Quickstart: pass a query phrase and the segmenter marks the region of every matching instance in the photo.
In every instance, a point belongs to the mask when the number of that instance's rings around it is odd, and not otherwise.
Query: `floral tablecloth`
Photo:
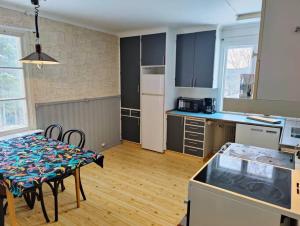
[[[103,162],[104,156],[93,151],[79,149],[78,147],[55,140],[47,138],[41,135],[31,135],[27,136],[0,141],[0,175],[2,178],[0,182],[4,183],[4,179],[10,181],[10,191],[16,196],[21,196],[23,192],[31,188],[48,180],[54,179],[63,175],[70,173],[77,168],[93,162],[97,163],[99,166],[103,167]]]

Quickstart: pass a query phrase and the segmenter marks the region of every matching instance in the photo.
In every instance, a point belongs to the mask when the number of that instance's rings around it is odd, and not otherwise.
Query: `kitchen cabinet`
[[[194,87],[212,88],[213,86],[214,63],[215,51],[216,32],[214,31],[208,31],[204,32],[200,32],[196,34],[195,50],[194,71]]]
[[[194,73],[194,61],[195,35],[193,32],[192,34],[188,34],[180,35],[177,36],[176,57],[176,75],[175,84],[176,86],[185,87],[192,87],[193,85]]]
[[[205,120],[207,119],[188,117],[186,115],[185,119],[185,123],[184,144],[184,153],[187,154],[196,156],[201,157],[206,157],[212,150],[212,132],[210,124]]]
[[[251,145],[260,147],[274,149],[278,149],[279,147],[279,142],[281,129],[279,128],[266,127],[243,124],[237,124],[236,127],[236,137],[235,142],[238,143],[247,145]]]
[[[167,115],[167,149],[170,150],[178,152],[183,152],[183,148],[184,128],[184,117],[180,116]]]
[[[140,85],[140,36],[136,36],[134,37],[128,37],[120,39],[120,57],[121,63],[120,61],[121,73],[121,106],[124,108],[136,109],[140,109],[140,93],[139,89]]]
[[[279,0],[268,0],[263,1],[264,5],[262,13],[262,28],[258,60],[258,77],[257,100],[265,100],[288,101],[286,102],[276,102],[277,108],[281,105],[278,104],[281,103],[282,108],[292,108],[293,106],[292,101],[298,102],[294,105],[298,105],[300,93],[299,84],[299,70],[300,48],[299,42],[300,40],[300,33],[298,28],[296,27],[300,25],[300,15],[299,11],[300,7],[300,0],[289,0],[288,2]],[[289,101],[292,105],[286,105]]]
[[[138,143],[140,142],[140,118],[127,116],[123,116],[121,117],[122,131],[122,139]]]
[[[143,35],[141,39],[142,51],[142,66],[165,65],[166,42],[166,33],[158,33],[160,34]]]
[[[214,64],[215,51],[216,31],[214,30],[212,31],[207,31],[187,34],[183,34],[177,35],[176,60],[176,83],[175,81],[177,87],[192,87],[213,88],[213,84]]]

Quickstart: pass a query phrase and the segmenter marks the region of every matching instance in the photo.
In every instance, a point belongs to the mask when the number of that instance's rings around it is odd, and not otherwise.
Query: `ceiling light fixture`
[[[40,68],[45,64],[59,64],[59,62],[53,58],[46,54],[42,52],[42,48],[41,47],[39,38],[40,38],[39,32],[38,19],[39,13],[39,9],[40,5],[39,4],[39,0],[31,0],[31,2],[35,7],[35,31],[36,37],[35,52],[34,52],[29,55],[25,57],[20,60],[22,63],[31,64],[35,64]]]

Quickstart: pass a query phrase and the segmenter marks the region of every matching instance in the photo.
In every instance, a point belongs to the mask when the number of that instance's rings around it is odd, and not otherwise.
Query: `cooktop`
[[[235,143],[229,143],[223,146],[219,153],[222,153],[229,156],[236,157],[244,159],[249,160],[260,162],[290,169],[295,169],[295,165],[294,156],[293,154],[281,152],[277,150],[269,149],[258,147],[246,145]]]
[[[291,207],[291,170],[257,162],[244,160],[245,159],[234,158],[230,156],[221,154],[217,154],[209,163],[194,179],[195,180],[204,183],[253,198],[269,203],[282,207],[290,209]]]

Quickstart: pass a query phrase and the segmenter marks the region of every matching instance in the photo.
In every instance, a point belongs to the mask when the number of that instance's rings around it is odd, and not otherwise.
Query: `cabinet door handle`
[[[140,85],[138,83],[137,90],[138,94],[140,91]]]
[[[262,131],[264,130],[260,129],[251,128],[251,131],[258,132],[264,132]]]
[[[196,84],[197,78],[195,78],[194,83],[194,87],[196,87]]]
[[[163,56],[163,65],[165,65],[165,56]]]
[[[277,134],[277,131],[266,130],[266,134],[267,133]]]

